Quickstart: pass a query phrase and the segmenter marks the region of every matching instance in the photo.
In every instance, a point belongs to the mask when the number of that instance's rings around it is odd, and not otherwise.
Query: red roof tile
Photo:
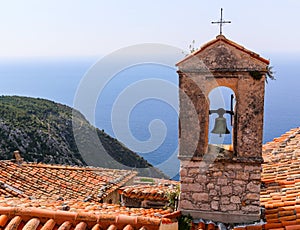
[[[159,229],[160,225],[164,224],[176,226],[173,220],[181,213],[170,213],[170,211],[161,209],[152,209],[130,208],[122,207],[118,205],[110,204],[103,204],[91,202],[80,202],[76,200],[65,201],[45,200],[31,200],[24,198],[2,198],[0,200],[0,228],[11,229],[15,228],[22,229],[71,229],[114,229],[115,227],[118,229],[140,229],[144,227],[146,229]],[[62,211],[63,205],[68,205],[71,211]]]
[[[17,164],[10,161],[0,161],[0,195],[16,197],[29,197],[36,198],[51,197],[67,199],[77,199],[82,200],[86,199],[99,201],[106,197],[110,193],[126,183],[126,182],[134,177],[137,173],[133,171],[111,169],[87,167],[81,167],[41,164],[29,163]]]
[[[120,170],[109,170],[97,168],[85,168],[65,166],[54,166],[31,164],[18,165],[8,161],[0,161],[0,194],[22,197],[6,199],[0,196],[0,227],[8,229],[14,226],[31,227],[41,229],[55,229],[65,227],[69,227],[77,229],[135,229],[150,226],[158,226],[162,223],[172,223],[171,219],[178,215],[165,210],[148,209],[131,209],[114,205],[103,204],[73,200],[65,201],[59,200],[50,202],[40,198],[64,194],[68,198],[78,194],[73,198],[85,198],[88,193],[96,200],[95,185],[101,190],[112,180],[121,183],[122,179],[129,177],[128,171]],[[233,229],[300,229],[300,128],[295,128],[263,146],[263,155],[264,161],[262,175],[261,204],[265,209],[265,217],[266,223],[248,226],[241,226]],[[169,188],[167,185],[140,185],[133,187],[122,187],[121,192],[130,196],[146,197],[156,199],[162,199]],[[194,229],[218,229],[218,225],[199,223],[194,225]],[[36,190],[42,191],[34,194],[40,200],[30,200],[23,197],[31,197]],[[52,192],[62,187],[57,194]],[[68,206],[69,212],[63,211]]]
[[[176,192],[179,187],[180,182],[169,180],[163,180],[153,179],[153,182],[146,183],[136,182],[141,184],[136,184],[128,186],[121,187],[119,190],[119,193],[126,197],[139,199],[143,199],[159,201],[167,201],[168,199],[167,193],[168,194],[169,193]]]
[[[261,204],[265,209],[265,214],[266,222],[265,229],[300,229],[300,149],[299,151],[300,143],[300,128],[296,128],[287,132],[280,137],[275,139],[271,142],[268,143],[263,146],[263,157],[265,162],[262,166],[263,169],[262,174],[262,180],[263,186],[261,190]]]

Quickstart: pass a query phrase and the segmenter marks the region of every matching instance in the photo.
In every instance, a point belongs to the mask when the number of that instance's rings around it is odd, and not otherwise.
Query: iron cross
[[[221,17],[220,21],[212,22],[212,24],[219,24],[220,26],[220,35],[222,35],[222,28],[223,24],[227,23],[231,23],[231,21],[224,21],[223,18],[223,10],[221,7]]]

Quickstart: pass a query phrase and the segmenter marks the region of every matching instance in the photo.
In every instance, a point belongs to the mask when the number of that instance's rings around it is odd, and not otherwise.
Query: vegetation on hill
[[[85,154],[90,154],[90,158],[97,155],[101,162],[94,162],[93,166],[98,166],[112,168],[125,168],[123,169],[136,168],[142,176],[162,177],[166,177],[163,173],[154,167],[141,157],[127,148],[115,139],[111,137],[104,132],[92,126],[81,113],[67,106],[47,100],[26,97],[12,96],[0,96],[0,159],[12,159],[12,152],[18,149],[25,161],[32,162],[39,162],[55,164],[80,165],[83,166],[90,163],[85,161],[87,156],[83,157],[77,147],[78,142],[88,143]],[[76,134],[80,136],[75,139],[72,125],[76,126]],[[100,150],[96,144],[100,140],[103,147]],[[72,124],[72,113],[74,117],[75,123]],[[96,133],[97,139],[90,133]]]

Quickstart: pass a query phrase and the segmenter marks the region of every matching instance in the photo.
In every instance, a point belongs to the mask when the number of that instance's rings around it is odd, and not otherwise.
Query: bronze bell
[[[210,114],[212,113],[216,113],[220,116],[219,117],[215,119],[215,125],[211,133],[218,134],[219,134],[221,138],[222,134],[230,134],[230,132],[227,127],[227,123],[225,118],[222,116],[226,113],[230,113],[232,111],[227,111],[221,108],[217,110],[210,110]]]
[[[221,134],[230,134],[230,132],[227,127],[226,119],[223,117],[219,117],[215,119],[215,125],[212,131],[211,132],[211,133],[220,134],[220,136],[221,138]]]

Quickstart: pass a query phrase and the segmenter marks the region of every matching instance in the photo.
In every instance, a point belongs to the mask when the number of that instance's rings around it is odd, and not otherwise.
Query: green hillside
[[[18,149],[25,161],[32,162],[39,162],[55,164],[80,165],[89,165],[112,168],[137,169],[142,176],[165,177],[165,175],[142,158],[127,148],[115,139],[111,137],[104,132],[92,126],[84,117],[81,113],[67,106],[47,100],[26,97],[12,96],[0,96],[0,159],[12,159],[12,152]],[[74,136],[73,127],[76,131]],[[74,118],[72,121],[72,112]],[[98,147],[101,142],[101,148]]]

